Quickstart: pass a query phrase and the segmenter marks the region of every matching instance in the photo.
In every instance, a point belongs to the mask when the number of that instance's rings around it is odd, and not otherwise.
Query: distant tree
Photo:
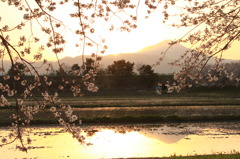
[[[17,62],[13,65],[12,65],[10,69],[9,69],[7,74],[11,76],[19,76],[19,77],[23,75],[25,75],[26,67],[23,63]]]
[[[134,74],[133,69],[134,71],[134,63],[128,62],[130,61],[125,61],[123,58],[122,60],[114,61],[113,64],[109,65],[107,68],[107,72],[110,76],[109,77],[109,83],[110,83],[112,88],[122,89],[123,88],[128,88],[133,85],[134,80],[132,80]]]
[[[59,76],[66,76],[67,74],[67,72],[61,67],[56,71],[56,75]]]
[[[140,66],[137,68],[137,70],[139,73],[139,75],[152,75],[154,73],[154,69],[153,71],[152,66],[148,65],[144,65],[144,64]]]
[[[113,64],[112,64],[107,67],[107,71],[111,74],[117,76],[129,76],[133,75],[134,65],[135,64],[128,61],[126,62],[123,58],[122,60],[114,61]]]
[[[107,74],[107,69],[101,68],[100,68],[98,72],[98,75],[102,76],[106,76]]]
[[[91,58],[86,58],[86,60],[84,64],[85,68],[85,73],[91,71],[89,70],[93,70],[95,67],[94,68],[95,62],[96,61]]]
[[[24,84],[26,80],[25,73],[27,72],[27,68],[26,67],[23,63],[17,62],[15,63],[14,63],[8,71],[6,76],[4,77],[3,77],[6,81],[7,84],[12,88],[14,88],[18,94],[19,97],[22,92],[23,92],[25,88],[23,82]],[[11,92],[8,92],[8,94],[12,94],[12,95],[14,94],[12,90]]]
[[[59,70],[56,70],[56,75],[59,76],[67,76],[70,71],[70,67],[67,65],[63,63],[64,64],[60,64],[62,65],[57,69]]]
[[[114,80],[111,75],[110,77],[109,74],[108,74],[106,69],[101,68],[98,72],[97,76],[96,77],[96,84],[102,92],[103,91],[110,90],[112,87],[113,83],[117,82],[115,81]]]
[[[80,74],[81,67],[77,64],[73,64],[70,70],[70,74],[72,75],[76,75]]]
[[[138,66],[137,71],[139,72],[140,80],[141,85],[142,85],[148,88],[152,88],[152,87],[156,86],[156,84],[158,80],[158,76],[155,72],[154,74],[154,69],[153,71],[152,66],[148,65],[143,65],[145,64]]]
[[[72,71],[76,71],[80,70],[80,66],[77,64],[73,64],[71,68]]]

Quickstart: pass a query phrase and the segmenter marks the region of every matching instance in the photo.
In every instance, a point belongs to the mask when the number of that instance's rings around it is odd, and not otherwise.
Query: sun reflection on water
[[[235,126],[233,130],[229,124],[218,124],[220,125],[202,124],[195,124],[157,125],[113,126],[91,126],[87,127],[84,133],[87,137],[87,142],[90,142],[94,145],[88,146],[84,146],[80,144],[68,134],[62,131],[62,129],[58,127],[40,127],[31,129],[33,132],[31,137],[33,142],[27,154],[16,150],[15,149],[14,145],[9,145],[1,148],[0,156],[6,159],[10,159],[15,158],[19,159],[26,158],[31,158],[44,159],[49,158],[53,159],[66,158],[76,159],[115,158],[140,157],[158,157],[175,155],[187,155],[220,153],[228,153],[234,150],[236,151],[240,151],[239,145],[240,143],[240,124],[232,123]],[[7,134],[7,128],[1,128],[0,131],[1,135]]]

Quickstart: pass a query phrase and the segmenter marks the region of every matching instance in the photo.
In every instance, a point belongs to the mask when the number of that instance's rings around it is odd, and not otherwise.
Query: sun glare
[[[135,53],[144,48],[145,47],[153,45],[167,39],[178,39],[187,32],[190,28],[173,28],[169,26],[162,23],[163,18],[161,12],[157,11],[147,19],[143,17],[144,12],[140,12],[137,24],[138,27],[130,32],[109,31],[107,26],[107,22],[97,22],[95,26],[96,34],[91,35],[94,40],[99,41],[104,38],[108,47],[104,55],[114,54],[115,55],[122,53]],[[64,47],[64,52],[59,54],[58,53],[59,58],[63,58],[67,56],[74,57],[82,55],[90,55],[100,50],[95,47],[91,48],[87,48],[84,52],[81,46],[84,45],[78,43],[78,37],[74,34],[74,30],[76,30],[79,26],[78,20],[69,16],[76,8],[71,5],[66,5],[61,8],[70,12],[68,13],[63,12],[59,9],[56,15],[56,17],[60,19],[69,26],[71,27],[71,30],[65,29],[59,31],[64,34],[67,42]],[[233,47],[226,52],[223,56],[224,58],[235,59],[240,59],[240,54],[238,54],[239,46],[237,43],[234,43]],[[14,19],[19,19],[23,15],[18,15],[13,17],[13,14],[8,14],[2,18],[2,23],[12,25],[16,23]],[[44,52],[44,58],[50,60],[56,60],[56,55],[49,50]],[[0,6],[0,10],[10,12],[5,10],[10,8],[5,6]],[[119,20],[114,19],[110,22],[118,25]],[[11,12],[16,12],[15,8],[11,8]],[[34,34],[39,33],[36,28]],[[17,34],[25,32],[29,30],[24,30]],[[76,48],[76,44],[80,46]]]

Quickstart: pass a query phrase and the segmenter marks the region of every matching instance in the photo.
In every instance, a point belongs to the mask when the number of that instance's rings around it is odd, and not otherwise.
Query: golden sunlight
[[[170,156],[175,154],[178,155],[194,155],[195,153],[202,154],[210,154],[214,152],[229,152],[238,146],[239,139],[239,135],[231,135],[227,138],[222,135],[218,137],[214,137],[220,131],[216,130],[206,130],[207,134],[198,135],[194,134],[192,135],[162,134],[166,129],[162,127],[160,131],[153,131],[145,129],[138,131],[127,131],[123,133],[120,133],[115,130],[106,128],[100,129],[91,136],[87,136],[87,142],[94,144],[90,146],[84,146],[80,144],[67,133],[62,132],[60,127],[41,127],[33,130],[36,134],[32,136],[34,140],[32,147],[36,148],[27,153],[19,151],[11,154],[9,157],[9,151],[13,149],[10,145],[3,147],[3,151],[1,152],[1,156],[14,158],[17,157],[25,158],[27,154],[30,157],[36,157],[36,153],[39,158],[49,158],[62,157],[79,158],[80,155],[83,158],[120,158],[143,157]],[[46,132],[52,135],[44,135]],[[45,147],[40,147],[43,145],[48,145]],[[225,143],[233,143],[230,145]],[[47,148],[48,153],[45,152]],[[3,132],[4,129],[0,131]]]
[[[144,48],[145,47],[153,45],[167,39],[177,39],[183,36],[190,28],[172,28],[172,27],[162,23],[163,16],[160,11],[156,11],[146,20],[143,15],[140,15],[137,22],[138,27],[134,30],[130,32],[109,31],[107,25],[109,24],[106,22],[97,22],[95,32],[91,38],[97,41],[102,39],[106,39],[106,44],[108,48],[104,55],[124,53],[134,53]],[[64,34],[67,42],[64,46],[64,52],[57,55],[61,58],[68,56],[72,57],[81,56],[84,52],[85,55],[91,55],[92,53],[96,53],[97,49],[95,48],[88,48],[83,52],[82,44],[77,43],[78,39],[74,32],[79,26],[78,20],[74,18],[70,18],[69,13],[74,12],[74,6],[64,5],[66,6],[61,6],[63,10],[70,12],[68,13],[58,11],[55,16],[72,28],[71,29],[67,28],[58,31]],[[16,19],[21,19],[22,14],[6,14],[1,19],[1,25],[4,24],[15,26],[13,25],[20,22],[16,22]],[[240,55],[238,52],[240,46],[236,42],[233,47],[224,54],[223,58],[234,59],[240,59]],[[56,55],[49,50],[45,50],[44,54],[44,58],[51,60],[56,60]],[[16,12],[16,9],[13,7],[8,7],[4,5],[0,6],[0,10],[7,13],[12,12]],[[17,33],[18,34],[24,34],[28,33],[30,28],[27,29]],[[114,19],[110,20],[115,24],[119,23],[119,20]],[[39,34],[39,29],[41,28],[37,29],[35,27],[34,34]],[[36,52],[38,48],[32,47],[34,52]],[[30,26],[30,23],[26,23],[25,24]],[[76,44],[80,46],[76,48]],[[26,57],[30,59],[33,57]],[[140,12],[140,14],[145,14],[141,12]],[[41,43],[44,45],[44,42]]]

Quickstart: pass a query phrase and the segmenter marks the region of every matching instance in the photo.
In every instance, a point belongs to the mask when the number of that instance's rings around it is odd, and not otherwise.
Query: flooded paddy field
[[[233,95],[228,93],[220,94],[202,93],[204,94],[188,96],[186,94],[180,95],[167,95],[169,94],[161,95],[134,95],[104,96],[95,96],[75,97],[77,98],[69,97],[64,97],[61,102],[68,104],[74,108],[75,114],[82,118],[112,117],[137,116],[181,116],[235,116],[240,115],[240,96],[237,94]],[[36,116],[36,119],[40,119],[44,116],[45,120],[51,120],[52,116],[48,109],[52,106],[48,104],[44,111],[40,111]],[[0,109],[0,118],[2,122],[7,119],[12,112],[8,108],[4,109]],[[33,99],[29,98],[28,100],[24,101],[24,105],[34,104]],[[12,100],[9,108],[13,108],[14,112],[14,100]]]
[[[93,144],[89,146],[79,144],[76,140],[72,138],[70,134],[64,132],[62,128],[54,126],[43,126],[26,128],[25,135],[29,136],[33,141],[29,147],[28,153],[22,152],[15,149],[16,145],[12,144],[2,147],[1,146],[0,156],[6,159],[10,159],[14,158],[19,159],[25,158],[44,159],[52,159],[69,158],[73,159],[88,158],[119,158],[142,157],[159,157],[175,155],[201,155],[221,153],[225,153],[240,152],[240,122],[218,122],[214,123],[179,123],[163,124],[149,124],[101,125],[88,125],[82,126],[83,133],[86,137],[86,141]],[[7,136],[9,128],[1,128],[0,131],[1,136]]]
[[[147,115],[156,116],[170,116],[174,115],[179,116],[214,116],[219,115],[217,116],[226,115],[240,115],[240,106],[236,105],[226,105],[224,106],[162,106],[140,107],[111,107],[89,108],[74,108],[75,112],[76,113],[77,113],[79,117],[87,118],[104,117],[113,117],[132,116],[149,116]]]
[[[73,108],[74,114],[78,116],[83,122],[90,123],[101,123],[101,122],[105,123],[109,121],[110,124],[115,122],[120,123],[126,122],[124,123],[133,122],[159,122],[163,121],[167,122],[196,121],[199,119],[199,121],[219,121],[240,120],[240,105],[210,105],[208,106],[152,106],[142,107],[144,106],[138,107],[99,107]],[[53,118],[53,116],[49,109],[41,111],[34,116],[33,124],[56,124],[58,119]],[[9,116],[15,111],[8,109],[0,109],[0,124],[7,125],[11,124],[9,118]],[[111,121],[107,119],[112,119]]]
[[[96,125],[79,125],[81,126],[87,142],[92,143],[92,145],[88,146],[80,144],[61,128],[56,126],[33,126],[25,129],[25,135],[31,138],[32,142],[27,153],[16,150],[16,144],[11,144],[0,148],[0,156],[6,159],[10,159],[14,158],[19,159],[28,158],[41,159],[54,159],[69,158],[73,159],[88,158],[121,158],[144,157],[159,157],[177,155],[205,155],[210,154],[240,152],[240,123],[233,120],[230,122],[210,122],[202,123],[199,121],[196,123],[186,120],[191,123],[175,123],[179,121],[172,123],[153,123],[146,121],[132,124],[126,119],[118,122],[105,125],[100,122],[95,121],[106,116],[107,120],[113,118],[156,116],[166,117],[170,116],[189,117],[213,117],[218,116],[222,119],[217,121],[226,121],[225,116],[240,116],[240,99],[238,96],[230,97],[223,96],[198,97],[155,96],[151,97],[143,97],[109,97],[105,98],[101,97],[93,98],[64,98],[61,102],[72,105],[75,113],[81,119],[85,119],[90,120],[96,118],[92,123]],[[35,115],[33,124],[49,124],[56,123],[49,109],[48,105],[45,110]],[[9,125],[9,116],[15,111],[13,109],[4,108],[0,110],[0,124]],[[0,127],[0,136],[7,136],[9,129],[6,127]],[[28,104],[34,101],[29,100],[23,104]],[[122,126],[118,123],[124,123]],[[12,105],[14,108],[14,101]]]
[[[89,107],[137,107],[144,106],[142,107],[153,106],[192,106],[221,105],[240,105],[240,92],[236,94],[231,94],[226,92],[222,95],[223,94],[213,94],[206,92],[200,95],[190,94],[168,94],[158,95],[154,94],[146,95],[134,95],[126,93],[125,95],[115,95],[101,96],[97,95],[78,97],[71,97],[65,96],[61,97],[61,102],[78,108]],[[24,104],[28,105],[29,104],[33,104],[35,99],[29,98],[24,101]],[[12,106],[16,105],[15,104],[15,99],[8,99]],[[41,98],[36,98],[41,101]]]

